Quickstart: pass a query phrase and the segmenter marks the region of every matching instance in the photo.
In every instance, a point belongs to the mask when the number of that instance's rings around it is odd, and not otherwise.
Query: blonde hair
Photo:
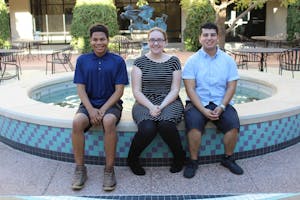
[[[162,33],[163,35],[165,40],[167,41],[168,40],[166,32],[162,29],[158,27],[155,27],[151,28],[148,32],[148,40],[150,35],[153,31],[158,31]]]

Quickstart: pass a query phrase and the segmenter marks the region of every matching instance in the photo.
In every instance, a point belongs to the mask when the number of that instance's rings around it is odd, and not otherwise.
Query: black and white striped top
[[[179,59],[173,55],[169,60],[161,63],[155,62],[143,55],[135,60],[134,65],[141,69],[142,73],[142,93],[155,105],[160,105],[164,99],[170,91],[172,83],[173,72],[177,70],[181,70],[181,65]],[[163,120],[170,121],[177,123],[181,121],[183,113],[183,105],[181,99],[178,97],[175,101],[170,104],[163,109],[161,114],[157,117],[152,117],[146,107],[136,102],[135,103],[132,110],[132,114],[134,121],[138,124],[144,120],[150,120],[159,121]]]

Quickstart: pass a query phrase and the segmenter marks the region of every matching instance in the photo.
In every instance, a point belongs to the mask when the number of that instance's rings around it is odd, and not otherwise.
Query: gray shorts
[[[106,111],[104,115],[109,114],[114,114],[112,115],[116,116],[117,120],[116,125],[118,124],[121,118],[122,111],[123,107],[119,104],[118,103],[114,105],[107,110]],[[88,117],[89,121],[90,121],[90,117],[88,112],[84,105],[82,104],[81,103],[76,113],[82,113],[86,115]],[[92,125],[90,122],[89,124],[87,128],[85,128],[84,132],[87,132],[92,126]]]
[[[186,129],[187,133],[192,129],[198,129],[203,135],[203,133],[205,126],[209,120],[209,119],[204,116],[190,101],[187,101],[184,114]],[[234,128],[240,129],[240,123],[239,118],[237,112],[234,107],[229,104],[226,108],[225,110],[220,116],[219,120],[213,121],[212,122],[216,125],[218,129],[222,131],[224,134]],[[218,106],[210,101],[209,105],[205,106],[205,108],[207,108],[211,110],[213,110]]]

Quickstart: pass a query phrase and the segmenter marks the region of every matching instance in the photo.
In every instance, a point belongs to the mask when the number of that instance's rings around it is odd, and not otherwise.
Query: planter
[[[131,36],[132,40],[136,41],[145,42],[147,41],[148,35],[148,30],[132,30],[131,32]]]

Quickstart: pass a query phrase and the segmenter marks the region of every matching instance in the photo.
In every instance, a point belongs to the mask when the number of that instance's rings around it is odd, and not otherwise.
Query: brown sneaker
[[[75,171],[73,176],[72,185],[72,189],[75,190],[79,190],[83,188],[85,183],[87,179],[87,170],[85,166],[76,166]]]
[[[114,169],[111,170],[113,171],[108,171],[104,170],[104,175],[103,186],[103,190],[106,191],[111,191],[115,189],[116,185],[116,179],[114,171]]]

